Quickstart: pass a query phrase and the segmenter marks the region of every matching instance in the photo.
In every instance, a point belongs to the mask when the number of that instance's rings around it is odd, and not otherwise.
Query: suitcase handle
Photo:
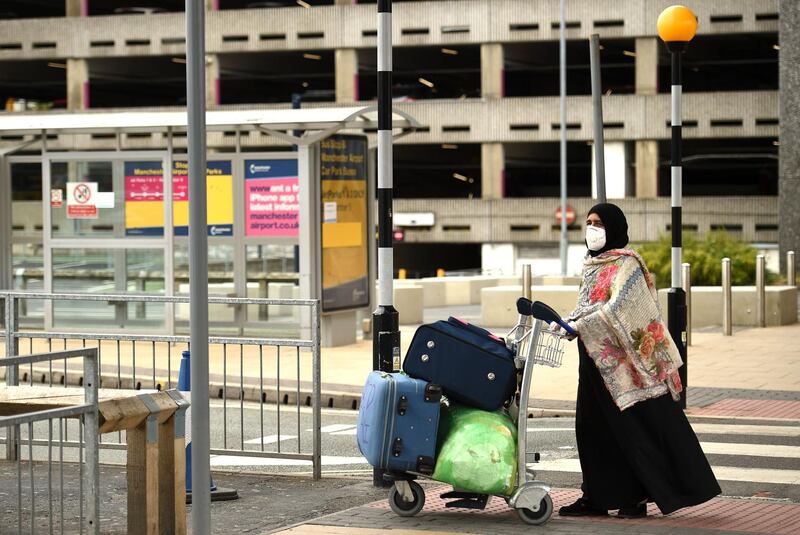
[[[505,341],[501,338],[491,333],[487,330],[455,317],[450,316],[447,321],[451,324],[463,328],[481,336],[489,339],[505,347],[506,347]]]
[[[441,386],[436,384],[430,383],[425,387],[424,400],[426,402],[432,402],[437,403],[441,400],[443,393]]]
[[[406,396],[401,396],[398,402],[398,415],[403,416],[406,412],[408,405],[408,400]]]

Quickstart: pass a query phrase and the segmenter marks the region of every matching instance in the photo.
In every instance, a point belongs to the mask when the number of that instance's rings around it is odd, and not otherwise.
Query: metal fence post
[[[691,288],[691,264],[687,263],[682,263],[682,285],[683,289],[686,294],[686,304],[687,316],[686,335],[687,345],[691,346],[692,319],[691,308],[692,299]]]
[[[18,356],[19,342],[15,335],[18,325],[18,310],[16,306],[15,297],[7,292],[5,300],[4,312],[5,320],[5,347],[6,357]],[[6,434],[6,460],[13,461],[19,459],[19,444],[20,430],[19,425],[7,427]],[[17,386],[19,383],[19,369],[17,365],[7,366],[6,373],[6,386]]]
[[[320,302],[318,299],[312,306],[311,310],[312,316],[312,339],[313,343],[312,354],[312,370],[313,380],[312,400],[313,404],[312,413],[312,425],[313,429],[312,450],[313,479],[317,480],[321,478],[321,366],[320,337]]]
[[[765,259],[764,255],[757,255],[756,260],[756,305],[757,327],[766,327],[766,308],[765,304],[766,300],[765,289]]]
[[[787,251],[787,284],[790,286],[796,286],[796,259],[794,251]]]
[[[731,278],[731,266],[729,258],[722,258],[722,289],[723,311],[723,334],[727,336],[732,335],[732,301]]]
[[[99,535],[100,531],[99,520],[99,440],[98,417],[98,385],[99,379],[98,360],[98,348],[91,348],[83,358],[84,370],[85,403],[93,405],[92,411],[84,414],[84,427],[86,478],[86,486],[88,493],[86,515],[85,519],[87,532]]]
[[[531,264],[523,264],[522,290],[523,296],[527,299],[531,300],[532,296],[532,287]]]
[[[211,480],[210,462],[208,333],[208,269],[206,124],[205,93],[205,3],[198,0],[186,0],[186,80],[188,128],[187,143],[189,186],[189,253],[190,297],[191,378],[192,386],[191,402],[192,408],[192,480],[199,483],[193,489],[192,528],[195,535],[209,535],[211,520],[210,504],[211,498],[210,487],[204,483]]]

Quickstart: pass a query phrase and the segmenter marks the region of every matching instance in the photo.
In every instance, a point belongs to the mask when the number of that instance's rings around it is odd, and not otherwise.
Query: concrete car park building
[[[539,271],[557,271],[559,230],[555,217],[559,193],[558,0],[394,0],[394,107],[416,118],[423,127],[395,142],[395,266],[414,276],[432,275],[437,268],[512,273],[520,262],[538,258]],[[720,228],[750,242],[774,247],[779,238],[779,28],[781,7],[779,0],[697,0],[690,5],[699,19],[698,34],[684,56],[684,226],[701,233]],[[72,111],[180,110],[185,104],[185,27],[182,0],[6,0],[0,8],[0,92],[9,114],[44,109]],[[608,196],[618,201],[629,216],[633,242],[656,240],[669,227],[669,55],[656,34],[656,18],[670,0],[567,0],[567,77],[568,197],[578,217],[569,231],[573,263],[581,248],[581,217],[592,204],[592,134],[588,36],[600,34]],[[209,110],[260,109],[367,105],[376,99],[376,2],[359,0],[207,0],[207,104]],[[42,205],[41,171],[32,160],[6,161],[4,174],[11,190],[14,263],[19,269],[36,264],[43,222],[34,205]],[[48,135],[48,151],[164,151],[167,136],[159,131],[120,134]],[[255,130],[209,132],[209,153],[290,151],[292,146]],[[292,242],[283,239],[273,247],[253,249],[247,256],[272,255],[270,270],[292,272],[294,263]],[[38,153],[29,136],[2,136],[0,144],[20,156]],[[212,259],[226,272],[235,255],[219,236],[210,238]],[[185,138],[175,136],[176,153],[185,147]]]

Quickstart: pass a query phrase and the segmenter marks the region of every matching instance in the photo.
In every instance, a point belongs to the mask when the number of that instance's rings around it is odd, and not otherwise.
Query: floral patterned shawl
[[[672,339],[662,318],[652,278],[640,256],[634,251],[627,249],[614,249],[592,258],[587,256],[584,263],[583,276],[576,308],[567,319],[575,322],[580,338],[598,369],[616,405],[623,410],[640,401],[660,396],[669,391],[677,402],[682,386],[677,370],[683,363],[678,349]]]

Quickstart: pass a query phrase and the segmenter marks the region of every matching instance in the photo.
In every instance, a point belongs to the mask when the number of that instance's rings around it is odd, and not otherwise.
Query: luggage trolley
[[[509,496],[502,496],[524,522],[534,525],[544,524],[553,513],[553,503],[549,493],[550,487],[547,483],[537,480],[535,471],[528,468],[528,464],[539,462],[539,453],[528,450],[527,432],[528,420],[527,402],[530,394],[533,366],[536,364],[559,368],[563,359],[565,337],[577,335],[553,309],[543,303],[521,298],[516,302],[519,316],[516,326],[507,334],[506,343],[515,356],[515,364],[520,373],[515,401],[507,408],[513,421],[516,412],[517,438],[517,489]],[[385,477],[393,481],[389,496],[389,505],[396,514],[406,517],[414,516],[423,508],[425,501],[424,489],[414,480],[419,477],[428,478],[423,474],[409,472],[405,473],[387,473]],[[448,507],[484,509],[490,496],[455,490],[444,494],[442,498],[457,498],[452,502],[446,503]],[[548,324],[555,322],[562,326],[566,334],[548,329]]]

